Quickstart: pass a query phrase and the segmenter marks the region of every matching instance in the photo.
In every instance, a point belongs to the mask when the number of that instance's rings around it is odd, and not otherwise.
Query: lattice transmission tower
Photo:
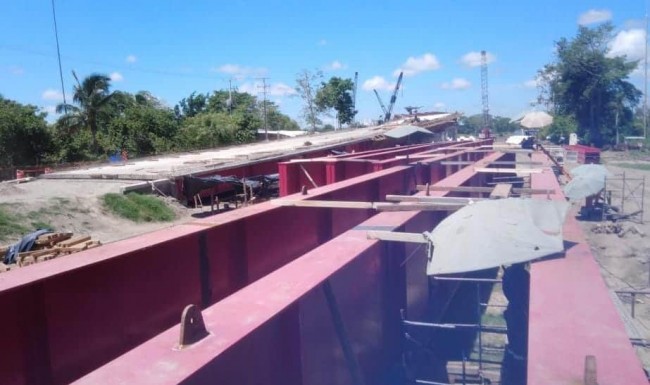
[[[491,122],[489,112],[488,82],[487,52],[484,49],[481,53],[481,94],[482,98],[483,118],[483,128],[491,129]]]

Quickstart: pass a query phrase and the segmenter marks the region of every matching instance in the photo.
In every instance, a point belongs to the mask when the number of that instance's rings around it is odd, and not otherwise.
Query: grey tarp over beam
[[[270,186],[277,184],[279,179],[279,174],[271,174],[267,175],[260,175],[241,179],[234,176],[226,176],[216,175],[205,177],[183,176],[183,188],[184,194],[188,202],[197,194],[204,190],[214,188],[220,185],[228,185],[237,190],[243,191],[244,184],[248,187],[254,190],[264,189]]]
[[[411,136],[420,135],[435,135],[428,130],[421,127],[416,126],[412,125],[402,125],[404,126],[399,126],[384,133],[383,135],[395,139],[399,139]]]
[[[559,201],[516,198],[479,201],[462,208],[445,219],[430,233],[424,233],[431,243],[427,271],[428,275],[448,274],[475,271],[528,261],[562,252],[564,248],[562,229],[570,205],[564,201]]]

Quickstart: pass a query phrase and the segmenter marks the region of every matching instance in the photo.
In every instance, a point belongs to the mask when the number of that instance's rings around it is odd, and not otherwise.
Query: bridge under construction
[[[426,384],[485,382],[491,369],[483,333],[498,333],[506,328],[482,324],[491,293],[501,279],[497,269],[475,273],[445,275],[436,280],[426,274],[427,250],[416,243],[394,242],[369,237],[369,232],[421,233],[435,228],[452,210],[442,207],[417,207],[417,203],[434,197],[440,202],[487,199],[508,178],[515,182],[505,195],[544,200],[565,200],[550,158],[542,152],[507,149],[493,145],[492,141],[424,143],[377,148],[371,135],[331,147],[348,150],[336,156],[325,156],[321,148],[271,159],[241,160],[237,170],[278,172],[280,198],[182,224],[0,275],[1,343],[0,378],[1,384],[211,384],[396,384],[410,376],[409,381]],[[556,258],[534,261],[530,268],[526,368],[527,384],[644,384],[648,382],[575,216],[569,214],[563,228],[565,251]],[[416,342],[426,339],[427,346],[446,345],[423,355],[426,363],[404,375],[405,357],[418,349]],[[448,339],[448,335],[466,324],[470,332]],[[468,346],[460,359],[449,345]],[[413,197],[391,205],[386,196]],[[478,282],[490,283],[477,296],[474,288]],[[456,372],[453,362],[461,362],[463,378]],[[373,204],[355,208],[351,202]],[[425,330],[409,332],[414,325]]]

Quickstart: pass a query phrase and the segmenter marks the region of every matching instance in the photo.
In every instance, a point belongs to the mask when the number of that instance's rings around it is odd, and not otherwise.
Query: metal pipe
[[[461,324],[447,323],[443,324],[437,323],[429,323],[417,321],[413,321],[403,320],[403,324],[407,326],[424,327],[440,329],[448,329],[452,330],[457,329],[463,329],[478,330],[481,325],[475,324]],[[481,326],[481,331],[489,333],[502,334],[507,333],[507,328],[500,326]]]
[[[442,277],[435,276],[431,277],[435,280],[448,281],[463,281],[470,282],[491,283],[501,283],[502,281],[501,279],[479,278],[454,277]]]

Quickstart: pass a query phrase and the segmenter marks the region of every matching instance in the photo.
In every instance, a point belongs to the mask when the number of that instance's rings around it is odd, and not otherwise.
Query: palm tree
[[[85,78],[80,82],[75,72],[72,71],[73,76],[77,83],[74,87],[73,100],[74,104],[61,104],[57,106],[56,111],[64,114],[59,121],[62,125],[70,130],[75,131],[83,129],[89,129],[92,136],[92,144],[94,153],[98,151],[97,141],[96,137],[98,129],[98,116],[102,109],[114,95],[109,91],[110,85],[110,78],[105,75],[94,73]]]

